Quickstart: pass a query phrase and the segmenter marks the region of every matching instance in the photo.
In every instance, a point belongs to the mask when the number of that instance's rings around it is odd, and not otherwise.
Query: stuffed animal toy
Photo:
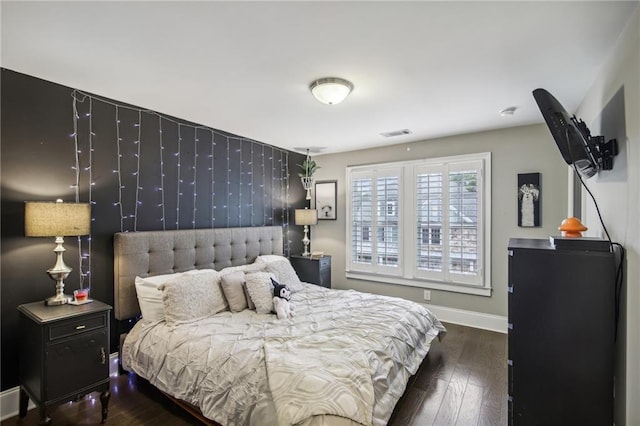
[[[293,310],[293,306],[290,302],[290,298],[291,294],[290,291],[286,285],[282,285],[280,284],[272,278],[271,280],[274,287],[273,294],[274,294],[273,301],[274,308],[278,319],[286,319],[294,316]]]

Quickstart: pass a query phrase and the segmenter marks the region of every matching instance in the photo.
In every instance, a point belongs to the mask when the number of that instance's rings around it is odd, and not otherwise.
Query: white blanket
[[[385,425],[404,391],[409,377],[416,372],[433,339],[446,330],[424,306],[406,300],[351,291],[330,290],[313,285],[305,285],[305,289],[291,296],[296,309],[296,317],[278,321],[275,315],[260,315],[248,310],[237,313],[222,312],[199,321],[172,328],[163,322],[148,324],[138,323],[127,336],[122,349],[122,366],[148,380],[162,391],[199,407],[205,416],[225,426],[242,425],[272,426],[296,423],[308,426],[325,426],[366,424]],[[309,360],[303,368],[317,372],[325,368],[333,381],[343,373],[348,379],[341,384],[346,399],[339,401],[333,394],[329,405],[313,406],[319,402],[309,400],[306,407],[293,407],[280,383],[293,381],[288,366],[302,362],[301,357]],[[373,407],[365,408],[371,400],[368,382],[373,386]],[[300,389],[310,389],[315,387],[309,382],[299,385]],[[303,374],[295,380],[306,380]]]
[[[292,425],[299,424],[311,417],[321,415],[333,415],[346,418],[367,426],[371,425],[374,399],[373,383],[371,377],[373,373],[368,357],[364,354],[350,349],[353,342],[344,336],[335,336],[328,340],[324,335],[312,335],[291,339],[268,339],[265,343],[265,355],[267,375],[279,425]]]

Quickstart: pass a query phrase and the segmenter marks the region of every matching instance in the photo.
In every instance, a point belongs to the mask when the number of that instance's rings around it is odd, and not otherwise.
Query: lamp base
[[[310,240],[308,237],[308,225],[304,225],[304,236],[302,241],[304,246],[304,251],[301,256],[306,256],[306,257],[310,256],[309,248]]]
[[[67,304],[74,299],[70,296],[64,294],[64,279],[66,279],[72,270],[72,269],[65,264],[63,258],[63,254],[65,250],[63,246],[63,237],[56,237],[55,244],[56,242],[56,247],[53,252],[56,253],[56,263],[53,268],[50,268],[47,272],[52,279],[56,282],[56,293],[54,296],[47,298],[44,302],[46,306],[54,306]]]
[[[73,300],[72,296],[71,296],[64,294],[55,294],[57,295],[47,298],[44,302],[45,306],[55,306],[60,305],[67,304]]]

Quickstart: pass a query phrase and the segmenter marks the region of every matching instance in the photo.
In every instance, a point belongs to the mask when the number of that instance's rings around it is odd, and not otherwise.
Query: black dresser
[[[508,255],[508,412],[509,425],[519,426],[528,425],[554,425],[609,426],[613,424],[613,405],[614,311],[616,263],[614,254],[608,250],[608,242],[585,249],[583,244],[560,248],[560,244],[552,245],[549,240],[535,239],[510,239]]]
[[[327,288],[331,288],[331,256],[323,256],[319,258],[312,258],[305,256],[300,256],[292,255],[290,257],[290,261],[297,274],[301,281],[319,285]]]
[[[42,301],[18,306],[20,317],[19,327],[20,335],[20,356],[19,371],[20,393],[20,418],[26,416],[29,397],[40,409],[40,424],[51,424],[51,418],[46,414],[47,407],[57,403],[73,400],[95,391],[101,391],[100,399],[102,404],[102,420],[105,421],[108,413],[109,389],[109,343],[110,339],[109,326],[111,306],[97,301],[78,306],[71,305],[45,306]]]

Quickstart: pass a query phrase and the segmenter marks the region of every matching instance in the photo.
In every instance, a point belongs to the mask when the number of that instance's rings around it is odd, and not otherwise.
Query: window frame
[[[491,282],[491,152],[386,163],[354,166],[346,167],[346,219],[346,249],[345,276],[349,278],[476,295],[491,296],[492,289]],[[429,168],[436,166],[453,166],[445,170],[457,170],[459,165],[477,164],[479,173],[477,186],[478,196],[477,244],[478,269],[477,280],[464,278],[454,273],[443,273],[444,277],[436,277],[437,274],[423,274],[416,268],[418,237],[423,237],[417,232],[416,195],[416,186],[417,171],[422,166]],[[366,176],[372,179],[372,187],[376,187],[376,181],[379,171],[388,176],[393,170],[399,175],[399,199],[396,207],[398,214],[398,266],[393,268],[359,264],[352,262],[353,244],[351,236],[353,222],[351,217],[352,203],[352,180]],[[440,245],[444,245],[444,239],[448,237],[449,226],[448,221],[439,226]],[[372,244],[376,241],[377,229],[375,221],[371,225],[370,232]],[[373,211],[377,213],[377,196],[372,194]],[[442,214],[449,217],[448,185],[446,189],[447,211]],[[427,234],[431,242],[433,229],[428,228]],[[379,257],[372,251],[371,259],[375,260]],[[449,174],[444,182],[448,182]]]

